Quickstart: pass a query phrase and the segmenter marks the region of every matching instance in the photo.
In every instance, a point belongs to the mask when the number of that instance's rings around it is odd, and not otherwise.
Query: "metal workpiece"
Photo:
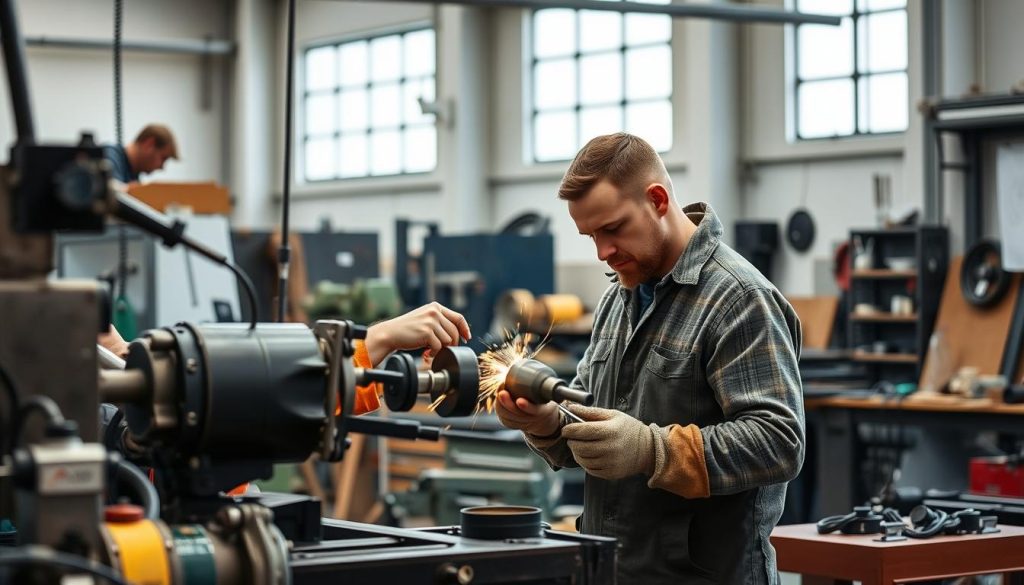
[[[586,405],[593,404],[593,395],[585,391],[571,388],[564,380],[560,379],[552,368],[534,359],[524,359],[512,365],[506,377],[505,388],[515,398],[524,398],[538,404],[542,404],[550,401],[561,402],[566,400]]]
[[[146,376],[140,370],[108,370],[100,369],[98,384],[100,395],[103,401],[116,404],[131,403],[145,403],[150,397],[149,388],[146,382]]]
[[[429,395],[432,401],[438,402],[435,412],[441,416],[468,416],[475,412],[479,391],[479,370],[476,354],[472,349],[464,346],[451,346],[440,349],[431,364],[431,371],[418,372],[414,359],[407,353],[394,353],[382,364],[385,370],[399,374],[401,378],[384,384],[385,401],[391,411],[409,411],[414,406],[418,395]]]

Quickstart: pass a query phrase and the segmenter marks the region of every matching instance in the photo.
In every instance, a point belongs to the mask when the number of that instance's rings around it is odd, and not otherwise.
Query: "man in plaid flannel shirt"
[[[587,422],[574,423],[561,416],[554,404],[536,405],[501,391],[496,412],[506,426],[524,431],[528,443],[555,468],[577,466],[586,469],[584,512],[579,522],[582,532],[616,537],[620,543],[618,583],[778,583],[775,553],[768,536],[782,513],[786,483],[797,475],[803,461],[805,441],[801,383],[797,363],[802,331],[795,312],[779,291],[740,255],[720,241],[723,226],[708,204],[677,205],[664,163],[648,143],[632,135],[621,133],[594,138],[579,152],[566,173],[559,192],[581,234],[593,240],[599,258],[614,271],[613,282],[596,308],[592,339],[571,385],[594,393],[596,407],[570,407]]]

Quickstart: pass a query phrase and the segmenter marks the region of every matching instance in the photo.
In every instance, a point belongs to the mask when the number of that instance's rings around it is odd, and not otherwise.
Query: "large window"
[[[560,9],[542,9],[533,12],[532,35],[532,159],[537,162],[570,160],[582,145],[595,136],[624,130],[642,137],[661,153],[672,147],[672,89],[671,18],[667,15]],[[670,0],[661,0],[653,3],[666,3]]]
[[[311,48],[305,51],[303,148],[304,178],[307,182],[425,172],[435,169],[437,154],[436,131],[433,114],[422,113],[419,98],[431,103],[435,97],[435,34],[431,28]]]
[[[907,129],[909,108],[907,67],[908,55],[906,0],[794,0],[798,11],[843,16],[840,27],[820,25],[797,25],[794,39],[795,79],[794,127],[797,140],[896,132]]]

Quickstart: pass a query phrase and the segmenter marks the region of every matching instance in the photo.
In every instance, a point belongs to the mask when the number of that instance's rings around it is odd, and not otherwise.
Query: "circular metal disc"
[[[435,411],[441,416],[445,417],[456,416],[469,416],[475,412],[479,391],[479,375],[477,358],[475,352],[471,348],[463,346],[450,346],[442,349],[435,357],[432,364],[432,371],[437,372],[446,371],[450,379],[450,388],[432,391],[432,399],[436,400],[447,390],[446,398],[439,404]]]
[[[401,374],[405,379],[401,382],[387,383],[383,384],[385,401],[389,409],[393,412],[405,412],[411,410],[416,402],[418,386],[417,381],[417,372],[413,358],[408,353],[394,353],[385,360],[383,369]]]

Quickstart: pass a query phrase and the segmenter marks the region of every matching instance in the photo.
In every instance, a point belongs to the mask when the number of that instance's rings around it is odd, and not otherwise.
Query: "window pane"
[[[853,0],[798,0],[797,7],[797,11],[817,14],[838,15],[847,15],[851,14],[853,7]]]
[[[370,62],[369,44],[365,41],[359,41],[352,43],[341,44],[340,57],[338,61],[341,83],[348,86],[357,85],[366,85],[370,78],[369,72]]]
[[[852,19],[845,17],[839,27],[820,25],[801,25],[797,27],[798,75],[801,79],[809,79],[825,77],[853,75],[853,54]]]
[[[800,138],[814,138],[849,135],[854,132],[853,97],[853,81],[844,79],[800,84],[798,92],[797,104],[798,110],[798,130]]]
[[[862,11],[862,12],[906,7],[906,0],[858,0],[858,10]]]
[[[371,86],[371,123],[375,128],[399,126],[402,111],[399,85],[395,83]]]
[[[649,44],[661,42],[668,42],[671,38],[672,18],[666,15],[646,14],[633,13],[625,15],[625,41],[626,45]]]
[[[883,71],[902,70],[907,68],[907,15],[905,11],[895,11],[865,17],[859,24],[859,46],[862,50],[860,60],[862,71]]]
[[[672,145],[672,112],[671,103],[667,100],[654,102],[632,103],[627,105],[625,115],[626,131],[645,139],[657,152],[664,152],[670,149]]]
[[[340,126],[342,131],[364,130],[368,128],[368,92],[364,89],[354,89],[340,92],[339,106]]]
[[[305,119],[306,123],[306,134],[313,135],[333,134],[337,129],[334,92],[322,94],[315,94],[308,97],[306,103]]]
[[[363,177],[369,175],[368,162],[368,136],[361,133],[352,135],[343,135],[340,141],[339,158],[339,173],[342,178]]]
[[[534,136],[534,151],[537,161],[544,161],[569,160],[576,154],[577,146],[576,119],[575,112],[571,111],[561,112],[543,112],[538,114],[535,119]]]
[[[434,31],[429,29],[406,34],[404,48],[404,76],[416,76],[432,74],[435,68],[435,44]]]
[[[370,150],[372,175],[386,175],[397,174],[401,171],[400,159],[401,161],[400,136],[399,130],[387,130],[371,133],[371,146]]]
[[[305,159],[306,179],[312,181],[335,178],[336,140],[332,137],[312,139],[306,142]]]
[[[434,169],[436,165],[437,146],[436,141],[436,129],[432,126],[408,128],[404,137],[404,172],[426,172]]]
[[[418,124],[431,123],[434,118],[434,114],[423,113],[417,98],[421,97],[428,102],[434,100],[434,79],[431,78],[407,81],[403,86],[403,98],[404,122],[407,124]]]
[[[335,50],[334,46],[329,46],[306,51],[305,86],[307,90],[314,90],[332,88],[336,84],[335,69]]]
[[[534,56],[540,58],[573,55],[576,50],[576,16],[575,11],[568,9],[543,9],[534,13],[533,40]]]
[[[626,97],[631,100],[638,99],[667,97],[671,94],[672,88],[671,53],[670,47],[666,45],[626,50]]]
[[[551,61],[542,61],[536,64],[534,73],[534,104],[536,109],[543,109],[573,106],[576,102],[576,62],[572,59],[560,59]]]
[[[370,62],[371,80],[375,82],[396,80],[400,77],[401,67],[401,38],[397,35],[375,38],[370,43]]]
[[[605,104],[621,102],[623,90],[622,83],[622,54],[617,52],[580,57],[580,103],[585,104]]]
[[[341,44],[339,63],[341,84],[346,86],[359,85],[365,85],[368,81],[368,67],[369,63],[368,44],[366,40]]]
[[[862,112],[862,129],[871,132],[897,132],[906,130],[908,123],[908,113],[909,105],[907,83],[907,75],[903,73],[870,76],[860,80],[862,88],[862,103],[866,104],[866,112]],[[866,128],[863,127],[866,119]]]
[[[610,107],[597,107],[583,108],[580,112],[580,144],[584,144],[591,139],[597,136],[623,131],[623,110],[621,106],[612,106]]]
[[[579,23],[580,29],[580,52],[589,52],[602,50],[617,49],[622,45],[622,14],[615,12],[604,11],[582,10],[579,13],[580,19]]]

